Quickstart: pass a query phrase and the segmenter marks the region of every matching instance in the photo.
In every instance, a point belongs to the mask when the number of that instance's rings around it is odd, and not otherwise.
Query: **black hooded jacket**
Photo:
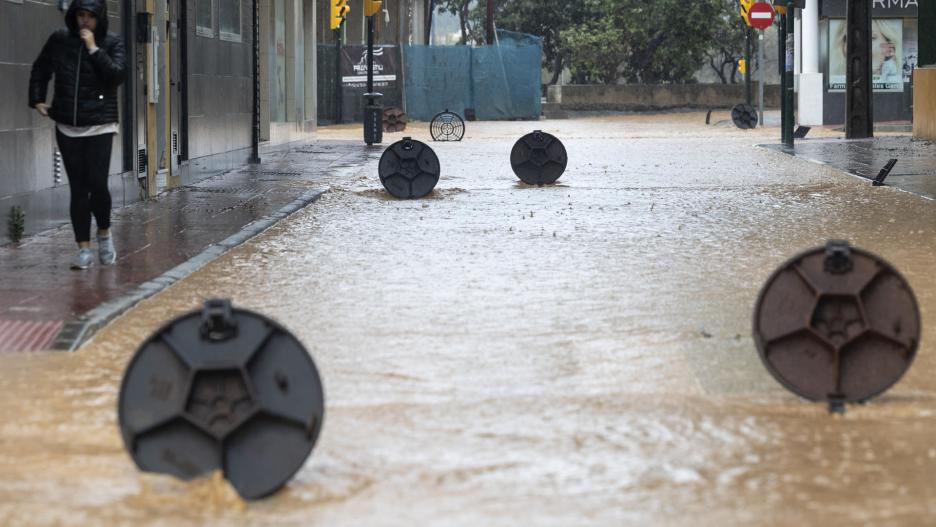
[[[126,53],[121,39],[107,32],[108,25],[106,0],[73,0],[65,16],[67,29],[58,30],[50,36],[32,67],[29,88],[29,106],[34,108],[36,104],[45,102],[49,80],[54,76],[54,93],[49,114],[56,122],[76,126],[87,126],[113,123],[119,121],[117,88],[124,81],[126,73]],[[76,12],[82,9],[93,12],[97,19],[94,38],[99,51],[91,55],[80,38]]]

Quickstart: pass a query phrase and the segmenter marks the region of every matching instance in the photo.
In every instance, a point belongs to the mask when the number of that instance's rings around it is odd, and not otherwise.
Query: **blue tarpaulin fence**
[[[448,109],[463,115],[465,109],[474,109],[478,120],[538,119],[541,114],[541,83],[542,41],[539,37],[498,30],[498,45],[481,47],[459,46],[424,46],[408,45],[402,47],[405,81],[406,112],[411,119],[428,120],[441,111]]]

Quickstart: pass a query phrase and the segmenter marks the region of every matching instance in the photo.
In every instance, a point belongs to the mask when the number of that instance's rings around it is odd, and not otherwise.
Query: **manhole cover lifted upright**
[[[463,119],[457,114],[446,109],[445,111],[438,114],[430,121],[430,133],[434,141],[461,141],[465,132],[465,125]]]
[[[397,107],[388,107],[384,109],[383,118],[383,122],[384,130],[389,133],[404,131],[408,122],[408,116],[403,110]]]
[[[761,358],[771,375],[790,391],[810,400],[829,402],[831,410],[840,410],[843,403],[866,401],[884,392],[897,382],[912,364],[919,343],[921,330],[919,309],[909,284],[889,263],[866,251],[851,247],[844,241],[830,241],[827,245],[806,251],[788,261],[773,273],[760,293],[754,312],[754,338]]]
[[[541,186],[555,183],[565,171],[568,161],[567,151],[561,141],[551,134],[540,131],[535,131],[520,138],[515,144],[511,152],[510,159],[512,168],[516,175],[524,182],[528,184]]]
[[[423,197],[432,192],[440,178],[441,168],[439,159],[430,146],[406,136],[404,139],[389,146],[381,156],[378,166],[378,174],[382,184],[389,193],[401,199],[414,199]]]
[[[755,129],[758,123],[758,114],[756,109],[751,105],[742,103],[733,107],[731,114],[732,120],[736,127],[740,129]]]
[[[118,419],[125,446],[140,470],[169,474],[187,480],[202,476],[219,469],[244,499],[258,499],[277,491],[301,468],[316,443],[324,418],[324,397],[319,374],[308,352],[292,334],[265,316],[241,309],[233,309],[228,300],[208,300],[203,311],[195,311],[174,320],[157,331],[138,349],[125,372],[118,402]]]

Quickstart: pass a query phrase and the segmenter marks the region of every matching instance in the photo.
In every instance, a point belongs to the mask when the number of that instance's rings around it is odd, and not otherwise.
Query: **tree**
[[[743,42],[743,33],[730,24],[738,19],[734,0],[544,0],[492,0],[496,2],[496,27],[537,35],[543,38],[544,66],[554,75],[550,83],[555,84],[566,64],[571,68],[575,82],[614,83],[621,79],[633,83],[688,82],[703,64],[710,64],[726,83],[724,69],[731,64],[730,77],[734,83],[737,62]],[[461,44],[483,44],[487,0],[437,0],[438,9],[458,15],[462,35]]]
[[[448,12],[458,17],[461,33],[461,39],[460,44],[467,44],[471,42],[473,31],[470,9],[471,9],[472,0],[440,0],[435,4],[439,12]]]
[[[613,21],[606,17],[591,20],[561,33],[568,48],[571,59],[570,68],[574,82],[578,84],[595,83],[614,84],[619,76],[619,68],[626,53],[625,40],[622,30],[614,25]]]
[[[573,64],[572,69],[595,80],[613,84],[619,78],[631,83],[688,82],[704,61],[714,39],[713,29],[724,10],[724,0],[694,0],[690,2],[683,0],[585,0],[593,14],[590,19],[562,32],[562,38],[568,42]],[[620,76],[610,73],[607,64],[616,60],[620,66]],[[604,50],[596,46],[602,42],[608,45]]]
[[[563,31],[585,22],[591,13],[588,5],[584,2],[563,0],[499,0],[496,21],[499,28],[536,35],[543,38],[544,65],[553,75],[550,84],[556,84],[568,59],[569,50],[562,36]]]
[[[713,39],[715,43],[706,54],[709,65],[715,72],[723,84],[736,84],[738,80],[738,60],[743,58],[746,35],[746,31],[751,31],[742,20],[738,11],[738,6],[736,0],[725,0],[722,5],[722,13],[717,17],[713,17]],[[749,64],[748,68],[753,68],[753,64]],[[724,72],[727,67],[729,72]]]

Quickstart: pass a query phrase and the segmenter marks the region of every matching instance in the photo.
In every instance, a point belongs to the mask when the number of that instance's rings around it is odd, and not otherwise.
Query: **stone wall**
[[[548,103],[559,105],[565,111],[599,110],[614,111],[651,111],[681,108],[718,109],[728,109],[739,103],[744,102],[744,85],[704,84],[686,84],[684,85],[577,85],[549,86],[548,91]],[[777,109],[780,105],[780,90],[778,85],[766,85],[765,90],[765,107]],[[757,106],[757,90],[755,82],[754,95],[754,105]]]

